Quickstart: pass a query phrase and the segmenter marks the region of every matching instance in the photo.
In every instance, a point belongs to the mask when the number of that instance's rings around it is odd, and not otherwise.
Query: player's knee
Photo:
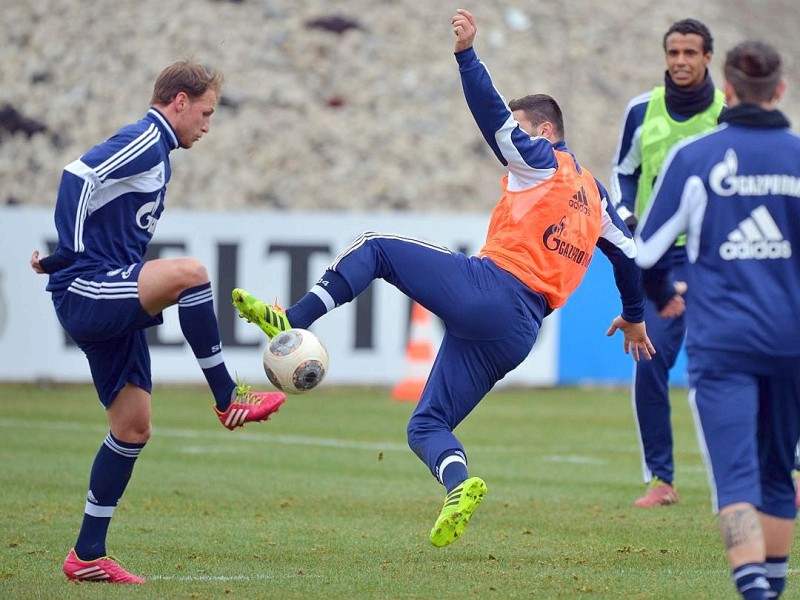
[[[152,434],[152,426],[149,422],[144,426],[137,428],[134,432],[134,436],[139,440],[133,443],[146,444],[150,439]]]
[[[123,442],[134,444],[145,444],[149,441],[152,434],[152,423],[148,420],[146,421],[128,423],[125,426],[116,428],[116,431],[112,430],[114,437]]]
[[[207,269],[199,260],[192,258],[186,258],[181,260],[179,268],[179,277],[183,284],[184,289],[202,285],[210,281]]]
[[[427,436],[428,428],[423,426],[422,420],[412,417],[407,426],[407,442],[411,450],[420,457],[423,451],[424,443],[423,443]]]

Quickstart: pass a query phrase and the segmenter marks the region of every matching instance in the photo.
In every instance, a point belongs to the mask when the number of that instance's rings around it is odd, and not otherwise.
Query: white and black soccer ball
[[[329,357],[326,347],[316,335],[305,329],[293,328],[280,333],[272,338],[264,351],[263,364],[265,372],[271,383],[283,392],[294,394],[304,393],[318,386],[323,380],[328,371]]]

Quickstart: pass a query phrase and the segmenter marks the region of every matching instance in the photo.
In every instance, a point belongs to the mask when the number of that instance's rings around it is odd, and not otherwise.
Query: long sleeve
[[[601,235],[596,245],[612,264],[616,286],[619,290],[623,309],[622,314],[623,318],[630,322],[641,322],[644,318],[645,299],[642,287],[641,271],[635,261],[637,250],[630,232],[614,209],[607,200],[607,192],[599,182],[598,187],[604,196]]]
[[[613,162],[609,189],[611,202],[624,222],[635,215],[635,201],[642,162],[641,139],[642,125],[652,91],[633,98],[627,106]]]
[[[509,170],[509,188],[513,191],[531,188],[552,176],[556,169],[557,163],[549,140],[539,137],[532,137],[522,129],[509,108],[506,101],[494,86],[487,68],[478,58],[473,47],[455,54],[458,64],[465,98],[475,120],[484,138],[498,159]]]

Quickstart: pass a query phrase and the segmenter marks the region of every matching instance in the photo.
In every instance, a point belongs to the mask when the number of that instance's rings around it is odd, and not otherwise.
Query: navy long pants
[[[437,462],[443,455],[465,450],[452,432],[501,378],[520,364],[528,355],[536,339],[542,320],[548,310],[545,299],[487,258],[472,257],[414,238],[368,232],[358,238],[337,257],[331,268],[342,275],[356,297],[376,278],[383,279],[439,317],[444,322],[445,334],[420,400],[408,423],[408,444],[435,476]]]

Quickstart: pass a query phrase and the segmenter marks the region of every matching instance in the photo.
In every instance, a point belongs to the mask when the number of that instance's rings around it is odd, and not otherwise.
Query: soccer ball
[[[304,393],[318,386],[323,380],[328,370],[329,356],[326,348],[316,335],[305,329],[293,328],[280,333],[270,340],[263,354],[263,364],[265,372],[271,383],[280,390],[292,394]]]

